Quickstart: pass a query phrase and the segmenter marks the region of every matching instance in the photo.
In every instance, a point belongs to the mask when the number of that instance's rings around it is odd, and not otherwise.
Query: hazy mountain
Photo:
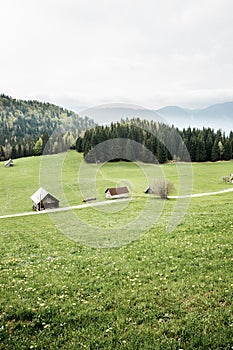
[[[180,107],[176,106],[167,106],[162,108],[158,110],[157,111],[157,112],[168,117],[176,116],[177,117],[186,117],[188,116],[190,111],[186,109],[186,110]]]
[[[176,106],[167,106],[157,110],[156,112],[165,119],[167,123],[172,124],[177,127],[180,128],[187,127],[194,124],[193,116],[191,110],[186,109]]]
[[[221,129],[224,131],[228,132],[233,129],[233,102],[227,102],[215,104],[203,109],[186,109],[175,106],[171,106],[163,108],[156,112],[160,114],[171,123],[180,128],[187,127],[189,126],[199,128],[206,127],[210,127],[216,129]]]
[[[221,129],[228,132],[233,129],[233,102],[227,102],[215,104],[203,109],[188,109],[177,106],[167,106],[158,110],[146,109],[132,105],[120,104],[103,105],[96,107],[87,109],[79,113],[82,116],[87,116],[94,119],[96,123],[103,124],[107,124],[118,121],[121,119],[139,117],[142,119],[147,119],[157,121],[162,121],[171,125],[173,125],[181,129],[189,127],[194,127],[198,128],[209,127],[216,129],[214,130]]]
[[[117,104],[103,105],[91,108],[85,110],[80,112],[79,115],[83,117],[87,116],[90,118],[94,119],[95,122],[99,124],[108,124],[112,122],[116,122],[122,119],[138,117],[142,119],[145,119],[162,121],[163,117],[159,115],[156,111],[148,109],[144,109],[138,106],[127,104],[122,104],[121,103]]]

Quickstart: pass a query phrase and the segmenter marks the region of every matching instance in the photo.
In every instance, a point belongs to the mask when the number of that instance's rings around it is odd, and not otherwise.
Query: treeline
[[[70,111],[49,103],[44,103],[33,100],[28,101],[18,100],[2,94],[0,97],[0,160],[4,160],[10,158],[15,158],[42,154],[46,146],[46,153],[58,153],[66,149],[73,144],[75,145],[75,141],[79,135],[87,129],[95,126],[94,122],[87,117],[83,118],[78,116],[75,112]],[[48,142],[49,138],[56,129],[58,131],[51,142]]]
[[[225,160],[232,159],[233,139],[233,131],[227,136],[219,130],[215,132],[212,128],[194,129],[188,128],[181,131],[174,127],[152,121],[136,119],[127,120],[116,123],[113,123],[109,126],[98,126],[90,130],[87,130],[83,136],[78,137],[76,144],[76,151],[84,153],[86,162],[102,162],[110,160],[127,159],[132,161],[155,162],[157,158],[158,163],[164,163],[170,160],[199,162]],[[136,145],[141,143],[142,147]],[[112,142],[107,141],[112,139]],[[136,142],[129,142],[133,140]]]

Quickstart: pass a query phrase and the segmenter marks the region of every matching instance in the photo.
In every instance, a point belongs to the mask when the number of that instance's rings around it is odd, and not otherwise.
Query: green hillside
[[[44,103],[33,100],[28,101],[18,100],[2,94],[0,97],[0,160],[8,159],[9,157],[14,158],[36,154],[41,154],[47,142],[49,137],[57,128],[62,127],[59,131],[57,143],[53,142],[47,149],[48,153],[56,153],[73,143],[78,135],[83,131],[94,126],[94,122],[87,117],[83,118],[76,113],[62,108],[50,103]]]
[[[144,191],[148,184],[152,184],[155,180],[164,176],[168,180],[173,182],[177,193],[179,184],[179,174],[186,180],[186,171],[191,178],[190,181],[193,193],[220,191],[231,187],[233,185],[222,182],[222,176],[226,176],[233,172],[233,161],[219,162],[191,163],[186,166],[185,164],[167,163],[162,165],[150,164],[144,164],[140,162],[123,162],[99,164],[90,164],[83,162],[83,154],[70,150],[69,152],[45,156],[31,157],[16,159],[12,168],[4,168],[4,162],[0,162],[0,181],[1,185],[0,198],[0,215],[31,211],[31,202],[30,197],[37,189],[41,185],[61,200],[61,206],[82,204],[83,197],[97,197],[98,200],[104,200],[105,196],[104,192],[107,187],[114,187],[118,184],[125,184],[130,187],[134,198],[139,198],[140,204],[144,195]],[[60,192],[64,192],[64,195],[60,198]],[[84,194],[87,189],[88,193]]]

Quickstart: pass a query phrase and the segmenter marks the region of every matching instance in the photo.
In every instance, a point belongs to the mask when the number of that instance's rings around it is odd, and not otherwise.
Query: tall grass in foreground
[[[97,175],[97,189],[99,196],[104,198],[105,188],[128,180],[132,188],[134,199],[122,212],[99,211],[91,208],[73,212],[90,225],[91,237],[99,240],[98,232],[104,229],[122,228],[117,238],[122,239],[123,246],[106,249],[94,248],[70,239],[56,228],[56,215],[53,223],[47,215],[0,220],[0,350],[49,349],[134,349],[229,349],[233,348],[233,290],[232,269],[233,265],[232,246],[233,223],[232,210],[232,193],[200,198],[193,198],[185,217],[172,233],[167,233],[166,229],[176,200],[163,201],[158,218],[146,233],[140,236],[140,225],[135,226],[134,239],[132,243],[123,227],[141,212],[147,197],[142,193],[148,184],[138,164],[120,162],[103,165]],[[15,160],[15,167],[8,169],[0,166],[0,215],[32,210],[30,196],[39,187],[40,156]],[[233,161],[213,163],[193,164],[193,193],[216,191],[228,188],[232,185],[222,183],[221,177],[233,172]],[[82,160],[81,156],[75,152],[69,152],[65,158],[62,174],[62,187],[69,205],[81,204],[83,199],[77,180],[77,170]],[[167,178],[177,186],[178,180],[175,164],[166,164],[161,168]],[[63,155],[49,156],[52,164],[57,164]],[[157,210],[150,206],[150,217],[158,215]],[[146,165],[148,173],[155,175],[152,165]],[[81,229],[77,224],[75,233]],[[63,221],[67,227],[69,222]]]
[[[104,249],[95,249],[73,242],[57,231],[47,216],[43,216],[9,219],[0,222],[1,227],[0,242],[1,263],[0,286],[1,290],[0,321],[0,349],[8,350],[15,349],[186,349],[233,349],[233,313],[232,294],[233,290],[232,269],[233,262],[232,247],[233,219],[231,219],[232,201],[232,193],[222,195],[193,199],[185,219],[170,235],[164,230],[173,206],[172,201],[167,202],[160,220],[141,239],[120,248]],[[105,218],[105,224],[110,225],[114,214],[107,214]],[[136,200],[131,206],[132,213],[138,204]],[[88,213],[82,211],[83,220]]]

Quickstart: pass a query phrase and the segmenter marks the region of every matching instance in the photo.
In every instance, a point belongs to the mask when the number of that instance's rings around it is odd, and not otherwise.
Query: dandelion
[[[112,327],[110,327],[104,331],[107,333],[110,332],[112,329]]]

